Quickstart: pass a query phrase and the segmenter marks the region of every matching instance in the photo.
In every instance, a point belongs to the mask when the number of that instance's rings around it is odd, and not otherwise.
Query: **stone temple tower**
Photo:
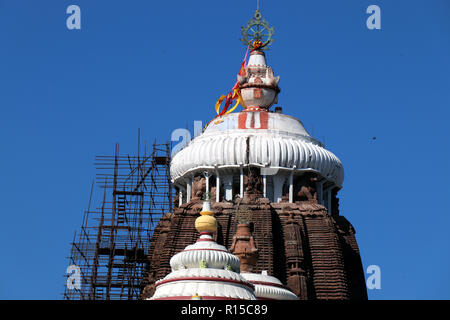
[[[338,191],[343,187],[344,171],[341,161],[321,143],[307,132],[301,121],[292,116],[283,114],[280,107],[273,108],[280,91],[278,84],[280,79],[266,63],[266,55],[263,50],[268,41],[261,41],[261,35],[256,33],[247,64],[241,69],[236,83],[244,109],[240,112],[222,114],[209,122],[204,131],[173,157],[171,164],[171,177],[178,195],[174,212],[161,218],[155,230],[148,253],[148,274],[144,280],[142,298],[149,298],[154,294],[156,281],[165,277],[171,272],[170,259],[199,237],[194,223],[202,209],[202,198],[206,193],[212,197],[211,208],[217,221],[217,230],[213,236],[215,241],[233,252],[243,224],[250,227],[238,239],[249,239],[248,251],[257,251],[257,255],[251,255],[251,272],[275,277],[300,299],[367,299],[363,269],[353,226],[339,211]],[[262,21],[258,10],[253,21]],[[249,264],[241,258],[241,268]],[[250,256],[245,252],[238,257]]]

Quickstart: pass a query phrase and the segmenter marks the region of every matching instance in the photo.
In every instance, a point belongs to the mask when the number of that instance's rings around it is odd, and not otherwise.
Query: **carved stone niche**
[[[261,196],[262,194],[262,178],[259,172],[259,169],[253,167],[249,167],[247,171],[245,176],[244,174],[245,195],[256,195]]]
[[[199,174],[194,176],[192,184],[192,199],[202,199],[203,196],[206,191],[206,179],[203,175]],[[211,194],[211,200],[215,201],[216,197],[216,180],[214,176],[210,176],[209,181],[209,187]]]
[[[215,201],[216,199],[216,190],[217,190],[216,186],[212,186],[210,187],[211,197],[212,201]]]
[[[200,175],[196,175],[193,180],[192,187],[192,197],[195,198],[200,199],[203,195],[203,194],[206,190],[206,179]]]
[[[318,179],[316,175],[311,173],[305,173],[296,179],[294,186],[294,201],[306,201],[310,202],[317,203],[317,196],[316,183]]]
[[[231,247],[230,252],[237,256],[240,260],[240,272],[252,272],[253,269],[258,259],[259,253],[257,248],[253,237],[251,232],[251,228],[249,223],[239,223],[237,226],[236,233],[233,238]]]

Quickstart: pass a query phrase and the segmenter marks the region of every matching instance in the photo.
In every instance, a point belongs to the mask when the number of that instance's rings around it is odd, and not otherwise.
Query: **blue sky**
[[[91,181],[95,174],[93,163],[95,155],[113,153],[115,143],[120,142],[122,152],[134,153],[137,143],[137,129],[141,128],[144,141],[167,140],[175,128],[193,127],[193,120],[209,121],[214,115],[214,101],[233,86],[245,49],[240,42],[240,29],[253,15],[257,1],[200,1],[0,0],[0,249],[2,253],[0,299],[60,299],[73,232],[81,225],[83,211],[87,206]],[[340,195],[341,213],[355,226],[364,266],[379,265],[381,269],[381,290],[368,290],[370,299],[450,299],[450,263],[449,160],[450,72],[450,2],[446,0],[412,1],[351,0],[347,1],[277,1],[261,0],[262,15],[275,27],[275,42],[267,53],[268,62],[281,77],[279,102],[284,112],[300,118],[307,129],[342,160],[345,170],[345,180]],[[381,7],[381,30],[367,30],[365,9],[373,3]],[[81,30],[67,30],[66,9],[71,3],[81,7]]]

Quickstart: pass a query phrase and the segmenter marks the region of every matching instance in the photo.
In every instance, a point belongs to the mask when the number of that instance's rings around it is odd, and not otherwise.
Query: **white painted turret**
[[[230,253],[225,247],[216,243],[213,239],[212,234],[217,231],[217,222],[214,217],[208,200],[206,201],[200,216],[196,220],[195,225],[200,234],[199,238],[195,244],[187,246],[183,251],[178,253],[171,258],[170,263],[172,272],[162,279],[155,282],[156,289],[154,294],[149,300],[255,300],[254,290],[254,286],[239,274],[240,266],[240,262],[239,258]]]
[[[268,198],[272,202],[281,202],[283,195],[284,186],[288,185],[290,202],[294,200],[293,189],[293,180],[307,172],[315,172],[318,176],[317,187],[318,203],[327,206],[330,212],[331,196],[335,189],[341,189],[344,177],[344,170],[341,162],[333,153],[325,149],[322,143],[309,135],[300,120],[280,112],[271,112],[269,109],[276,99],[279,90],[278,85],[279,77],[274,77],[272,69],[266,65],[265,53],[258,51],[253,51],[243,74],[237,77],[246,110],[217,117],[207,125],[203,133],[195,138],[172,158],[170,173],[174,183],[181,190],[187,190],[186,194],[181,193],[180,204],[191,199],[193,175],[207,171],[214,175],[216,182],[216,201],[220,201],[220,193],[223,189],[224,200],[230,201],[237,195],[232,192],[239,190],[238,196],[243,197],[244,183],[243,175],[247,167],[260,168],[263,179],[263,196]]]

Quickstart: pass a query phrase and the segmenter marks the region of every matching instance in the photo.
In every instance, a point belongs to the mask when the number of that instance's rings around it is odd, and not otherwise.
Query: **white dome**
[[[192,268],[199,268],[199,261],[204,261],[208,268],[224,269],[230,266],[232,270],[239,272],[240,266],[239,258],[228,252],[228,250],[223,246],[211,241],[199,241],[192,245],[187,246],[183,251],[173,256],[170,261],[170,264],[173,271],[181,269]]]
[[[280,281],[276,278],[263,273],[259,274],[255,273],[241,273],[241,276],[250,282],[255,285],[255,296],[259,299],[284,300],[298,300],[298,297],[292,292],[284,287]]]
[[[277,113],[262,111],[246,111],[237,113],[232,113],[216,119],[209,124],[202,135],[195,138],[182,150],[173,157],[170,170],[172,179],[175,183],[190,174],[208,169],[218,169],[226,172],[242,166],[251,166],[296,172],[311,171],[316,172],[339,187],[343,184],[344,172],[341,162],[333,153],[325,149],[321,143],[309,135],[299,120],[291,116]]]
[[[254,285],[249,282],[239,274],[240,263],[239,258],[228,252],[225,247],[216,243],[212,238],[211,233],[201,235],[195,244],[187,246],[185,250],[173,256],[170,261],[172,272],[162,279],[155,282],[156,289],[154,294],[149,300],[190,300],[194,296],[199,296],[206,300],[221,299],[255,300],[254,289]]]
[[[156,282],[157,289],[151,300],[168,298],[172,299],[179,298],[191,299],[189,298],[196,295],[209,299],[229,299],[252,300],[256,299],[253,293],[253,287],[250,283],[237,273],[230,271],[221,269],[199,268],[183,269],[172,272],[163,279]]]

